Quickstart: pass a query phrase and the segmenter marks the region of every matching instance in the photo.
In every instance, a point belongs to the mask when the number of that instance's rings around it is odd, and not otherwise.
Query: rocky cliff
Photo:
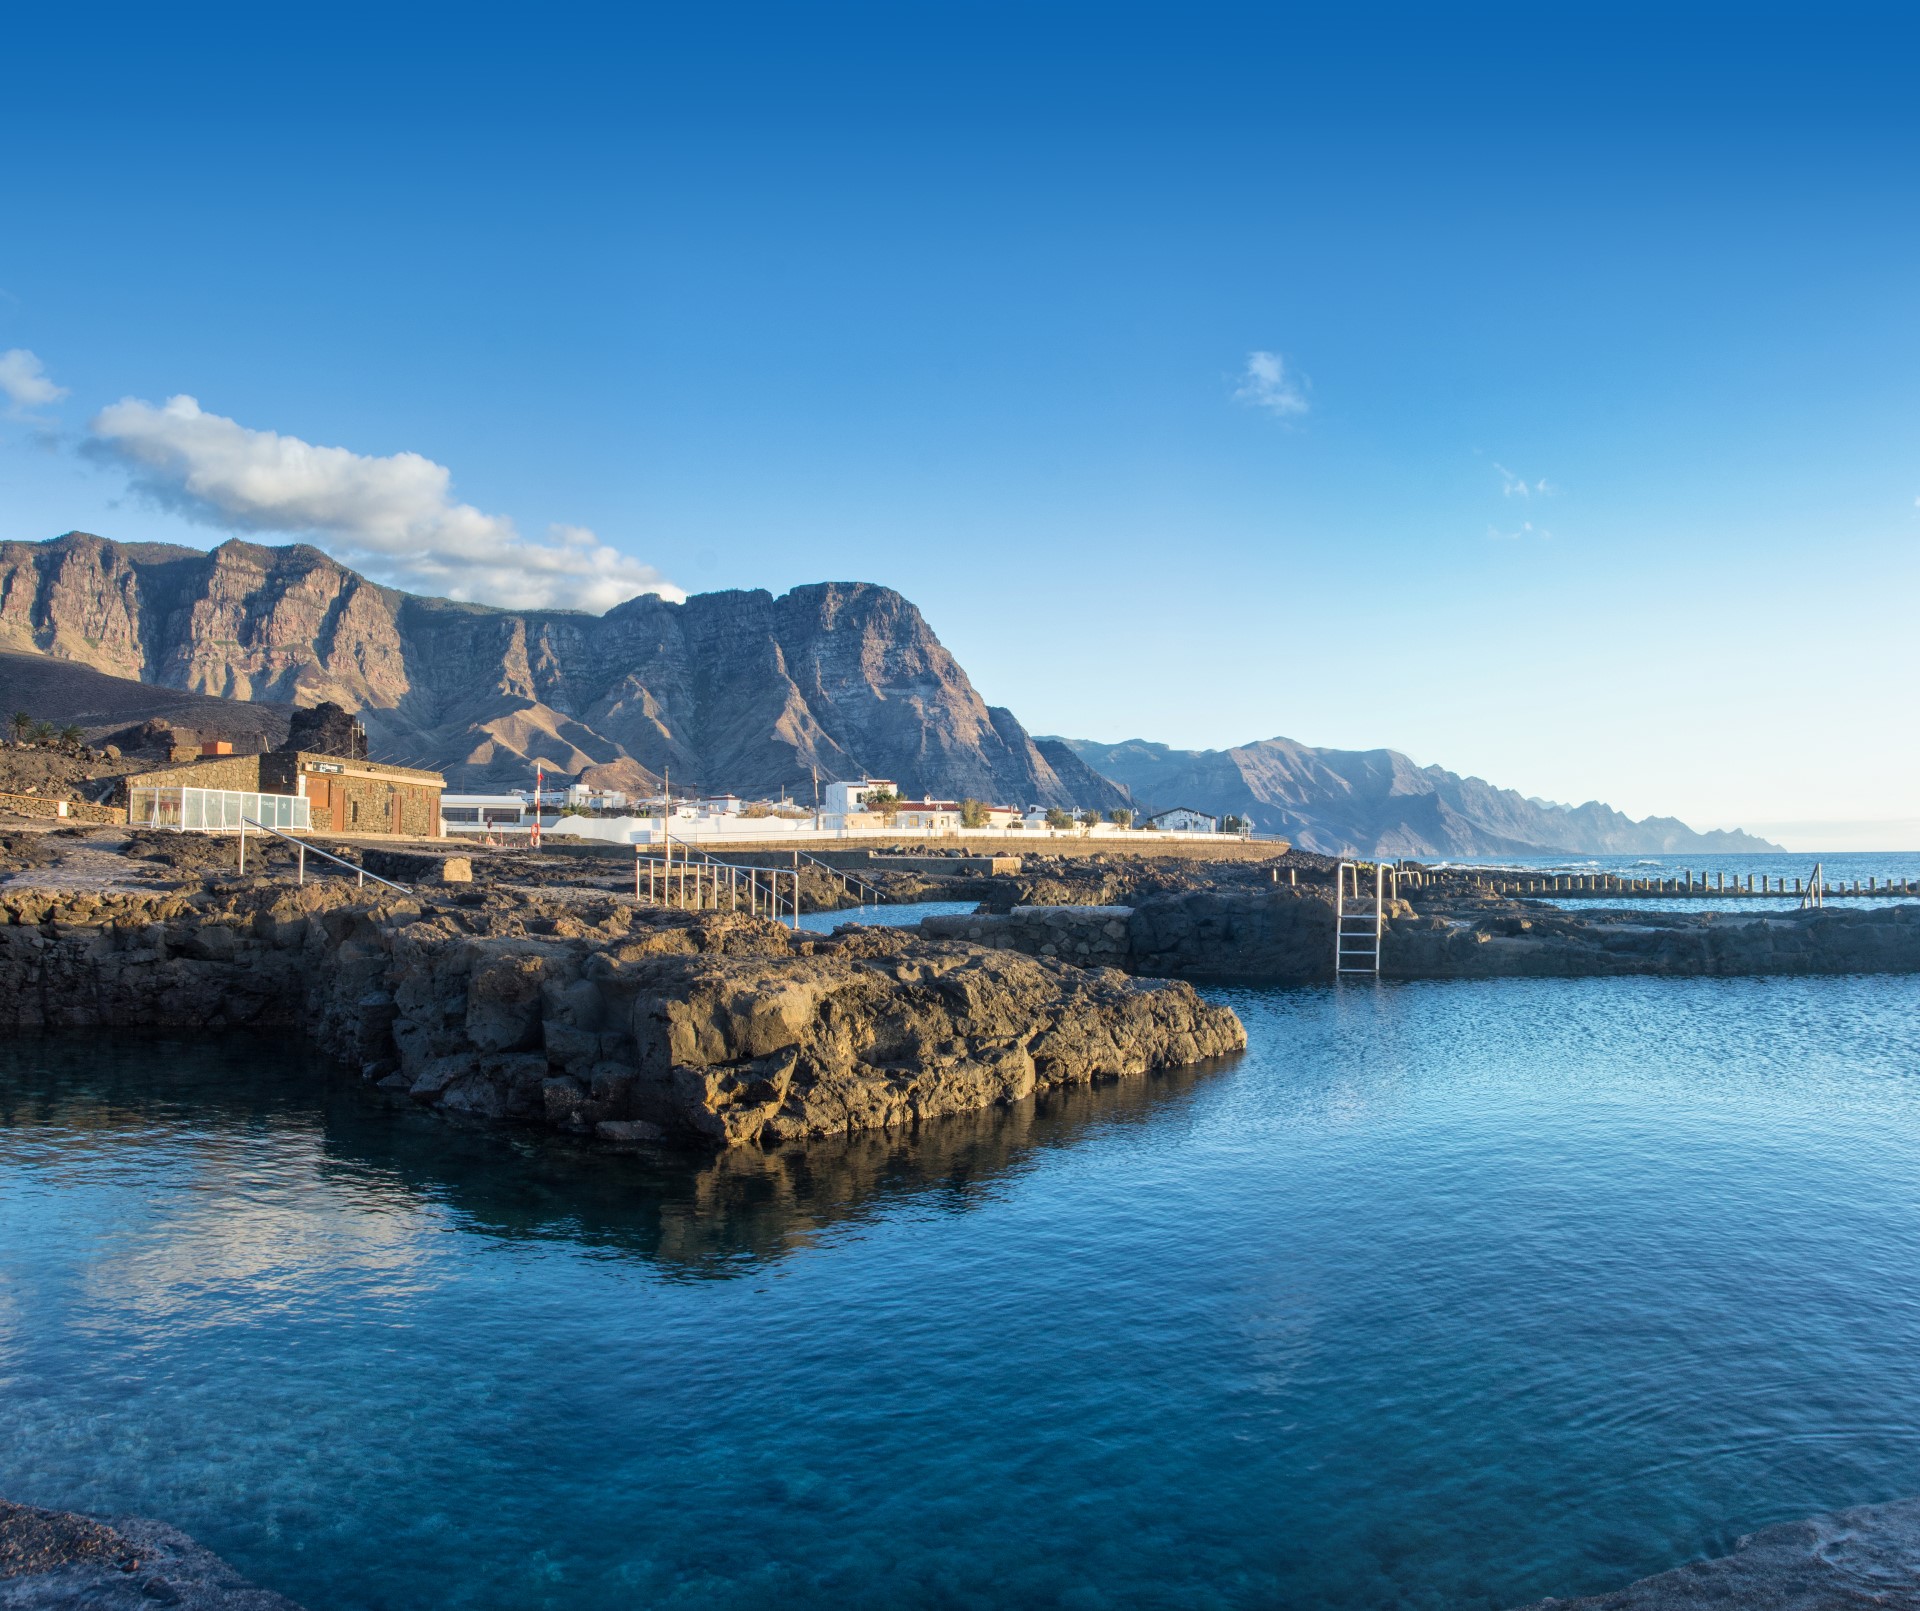
[[[1302,849],[1333,855],[1394,856],[1502,856],[1760,852],[1779,848],[1741,831],[1697,832],[1675,818],[1650,817],[1638,822],[1597,801],[1574,807],[1545,803],[1436,766],[1420,767],[1399,751],[1319,749],[1280,737],[1226,750],[1181,750],[1139,739],[1114,744],[1045,738],[1035,741],[1046,751],[1063,744],[1096,771],[1124,786],[1143,813],[1183,805],[1251,821],[1257,830],[1282,835]]]
[[[988,706],[909,600],[888,589],[861,583],[816,583],[777,597],[761,590],[698,595],[681,604],[641,595],[599,617],[575,611],[514,611],[419,597],[376,585],[310,546],[267,547],[233,540],[210,552],[72,534],[41,544],[0,544],[0,650],[31,652],[181,692],[307,706],[331,699],[362,716],[377,756],[444,770],[457,788],[524,783],[534,761],[614,787],[649,787],[670,767],[675,788],[811,794],[812,777],[889,776],[913,791],[1024,804],[1107,807],[1122,796],[1067,752],[1057,769],[1008,710]]]

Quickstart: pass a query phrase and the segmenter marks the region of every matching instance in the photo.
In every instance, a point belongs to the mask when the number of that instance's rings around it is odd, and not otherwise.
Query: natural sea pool
[[[269,1040],[13,1039],[0,1048],[0,1495],[43,1504],[165,1516],[314,1611],[367,1607],[1490,1607],[1616,1586],[1783,1518],[1920,1489],[1920,978],[1552,980],[1221,993],[1247,1020],[1253,1047],[1233,1064],[845,1144],[749,1157],[622,1156],[379,1106],[359,1082]]]

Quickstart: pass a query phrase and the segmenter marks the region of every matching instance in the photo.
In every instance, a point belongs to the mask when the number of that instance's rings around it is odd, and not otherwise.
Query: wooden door
[[[399,836],[403,831],[403,811],[404,791],[399,787],[390,785],[391,805],[391,832]]]

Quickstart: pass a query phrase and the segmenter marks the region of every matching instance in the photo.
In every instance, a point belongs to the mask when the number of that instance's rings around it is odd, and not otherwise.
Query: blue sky
[[[1910,612],[1920,593],[1920,157],[1904,20],[1873,10],[1375,8],[1346,21],[1282,9],[1036,5],[518,10],[98,11],[13,20],[0,200],[0,345],[45,367],[0,369],[0,538],[37,540],[77,526],[128,540],[318,539],[383,578],[512,603],[515,591],[598,604],[655,576],[688,590],[869,578],[908,593],[983,689],[1037,730],[1215,746],[1277,734],[1343,747],[1387,746],[1539,795],[1766,829],[1806,847],[1920,848]]]

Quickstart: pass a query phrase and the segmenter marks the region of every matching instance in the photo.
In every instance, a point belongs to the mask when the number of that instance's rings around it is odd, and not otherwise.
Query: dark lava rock
[[[127,1517],[101,1519],[0,1501],[0,1611],[48,1611],[83,1606],[103,1611],[148,1611],[155,1606],[172,1606],[184,1611],[300,1611],[293,1601],[251,1584],[220,1558],[178,1530],[155,1520]]]
[[[1739,1539],[1733,1553],[1646,1578],[1615,1592],[1573,1600],[1545,1599],[1524,1611],[1706,1611],[1856,1611],[1862,1607],[1920,1609],[1920,1498],[1863,1506],[1766,1528]]]

